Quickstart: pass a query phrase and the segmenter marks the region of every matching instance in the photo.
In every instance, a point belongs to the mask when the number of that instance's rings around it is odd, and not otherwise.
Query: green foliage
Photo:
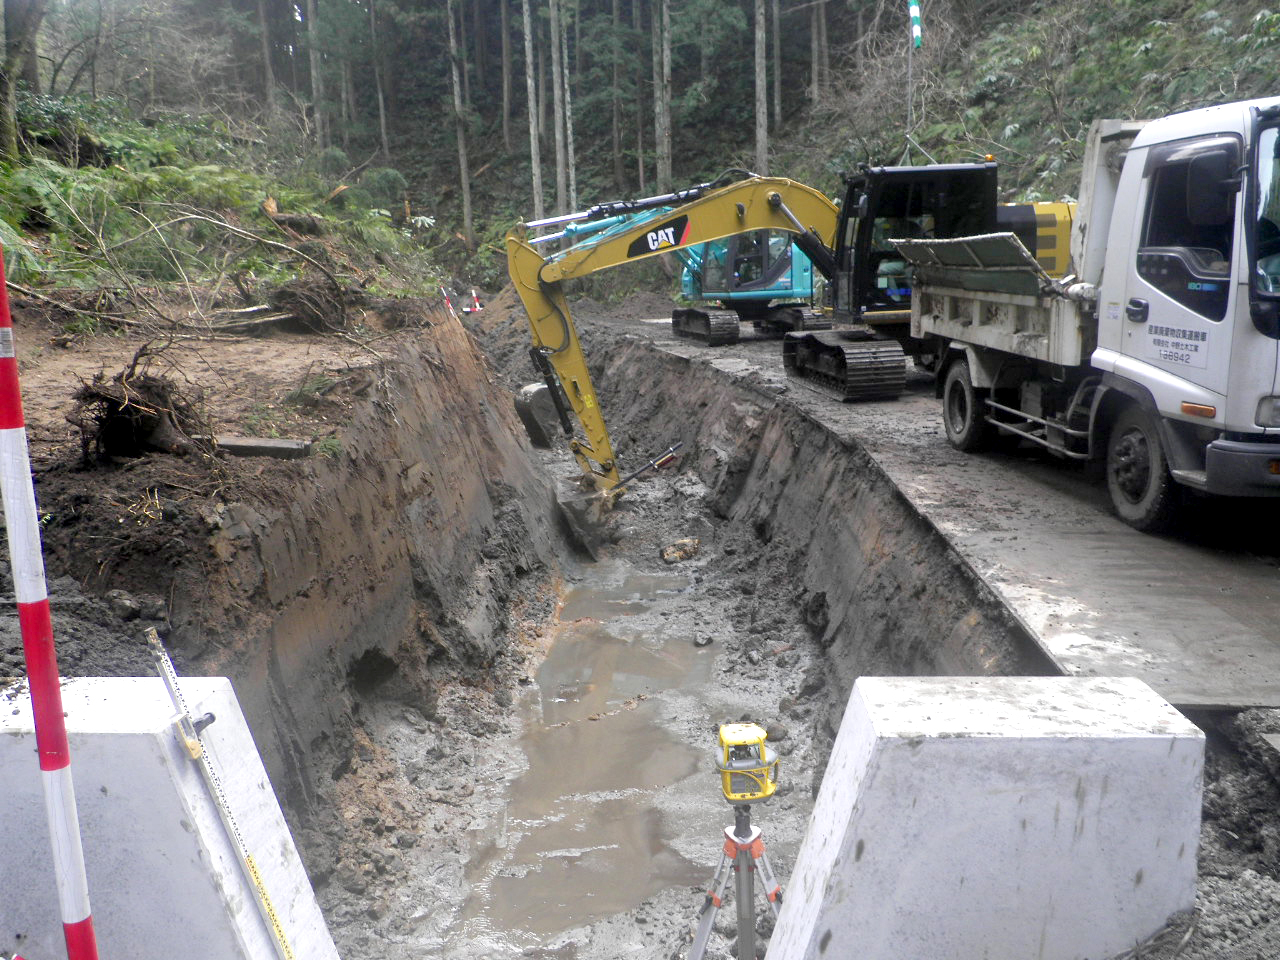
[[[312,453],[332,459],[336,459],[342,451],[341,439],[337,435],[331,434],[315,439],[311,444]]]
[[[361,178],[360,185],[377,205],[387,207],[393,206],[402,202],[408,188],[407,182],[402,174],[394,168],[386,167],[375,167],[366,171]]]
[[[302,406],[313,405],[324,392],[334,386],[337,381],[325,374],[315,374],[307,377],[302,384],[287,394],[284,399],[286,403]]]
[[[37,255],[28,242],[10,223],[0,219],[0,244],[3,248],[4,254],[5,271],[7,278],[15,282],[26,283],[38,276],[41,271],[41,264]]]
[[[215,282],[233,270],[249,283],[283,284],[305,270],[304,262],[237,234],[223,224],[275,233],[258,209],[265,198],[273,197],[282,211],[312,215],[326,225],[326,257],[341,266],[386,273],[385,290],[434,284],[440,275],[423,245],[423,219],[398,226],[383,207],[405,195],[406,183],[399,171],[384,167],[369,171],[344,210],[328,202],[332,183],[296,165],[291,170],[275,162],[273,174],[238,167],[215,124],[177,118],[141,124],[119,102],[41,97],[23,97],[24,136],[31,149],[28,159],[0,176],[0,242],[5,246],[10,277],[18,281],[87,286]],[[344,151],[331,148],[312,160],[310,167],[344,172],[350,161]]]
[[[234,145],[224,126],[205,117],[174,115],[161,122],[145,123],[131,115],[125,103],[110,97],[94,98],[79,96],[64,98],[34,95],[22,88],[18,94],[16,114],[22,136],[32,152],[74,167],[119,165],[134,169],[164,164],[228,160],[234,155]]]
[[[334,145],[319,152],[315,158],[315,165],[318,172],[322,175],[330,177],[340,176],[351,168],[350,156],[344,150]]]

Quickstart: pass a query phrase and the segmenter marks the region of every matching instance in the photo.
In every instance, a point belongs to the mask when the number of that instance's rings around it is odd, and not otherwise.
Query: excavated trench
[[[531,449],[510,408],[510,387],[524,379],[525,320],[501,297],[466,330],[442,322],[403,342],[344,432],[341,456],[269,466],[243,498],[190,518],[191,536],[209,552],[179,568],[161,620],[183,671],[232,676],[344,958],[671,955],[683,944],[731,817],[709,764],[718,723],[744,718],[766,723],[783,756],[783,789],[761,814],[776,869],[788,876],[850,683],[860,674],[1035,674],[1051,669],[987,588],[857,446],[841,441],[773,393],[601,329],[589,339],[594,375],[621,456],[636,463],[678,440],[685,442],[678,468],[637,483],[612,518],[613,540],[594,564],[574,551],[555,515],[552,481],[573,472],[571,460]],[[78,569],[75,538],[53,532],[53,561],[86,583],[96,568]],[[667,565],[661,548],[689,537],[699,542],[687,559]],[[129,587],[149,574],[121,559],[110,585]],[[733,923],[720,922],[710,955],[728,955]],[[113,672],[146,672],[140,652],[130,647]],[[49,478],[43,496],[56,510],[57,485]],[[96,672],[89,655],[66,672]]]
[[[679,948],[697,908],[729,815],[708,764],[718,723],[750,717],[768,724],[785,757],[784,790],[763,813],[776,866],[788,873],[849,686],[858,674],[1039,673],[1048,667],[985,587],[858,448],[841,442],[775,396],[626,339],[600,335],[591,349],[601,396],[622,455],[638,460],[680,439],[685,445],[679,469],[639,484],[613,517],[614,541],[595,564],[574,553],[553,519],[551,480],[574,469],[561,455],[534,453],[509,414],[508,395],[461,343],[418,345],[437,357],[407,355],[383,405],[362,412],[348,456],[276,518],[265,517],[231,564],[243,581],[261,577],[275,615],[256,654],[237,664],[249,711],[270,714],[277,733],[266,750],[273,772],[282,772],[307,858],[344,957],[556,955],[581,957],[666,956]],[[478,332],[510,383],[525,377],[511,344],[524,344],[524,318],[497,303]],[[668,567],[658,558],[662,546],[690,536],[699,540],[697,556]],[[729,951],[733,922],[724,920],[712,945]]]

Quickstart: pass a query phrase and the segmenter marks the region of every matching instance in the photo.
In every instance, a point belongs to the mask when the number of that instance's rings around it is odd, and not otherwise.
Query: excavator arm
[[[790,232],[818,269],[830,278],[834,270],[833,248],[838,209],[824,194],[792,180],[752,176],[721,188],[708,190],[689,202],[661,209],[654,215],[621,222],[547,258],[529,241],[527,225],[521,223],[506,236],[509,274],[530,319],[534,361],[552,383],[552,393],[560,403],[559,389],[581,425],[584,436],[571,438],[570,447],[584,475],[601,492],[620,493],[621,482],[611,441],[601,413],[584,356],[562,288],[563,282],[617,266],[748,231],[768,228]],[[560,413],[567,433],[572,433],[566,410]]]

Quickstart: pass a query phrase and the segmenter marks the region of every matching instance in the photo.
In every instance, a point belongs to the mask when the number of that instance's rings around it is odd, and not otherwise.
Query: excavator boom
[[[752,230],[775,229],[796,234],[796,242],[827,277],[834,272],[833,244],[838,212],[834,204],[820,192],[789,179],[752,176],[721,188],[703,192],[695,199],[654,216],[618,223],[546,258],[529,240],[523,223],[507,234],[508,272],[530,319],[535,360],[545,374],[550,367],[553,396],[559,389],[582,428],[583,436],[571,438],[570,447],[582,470],[597,490],[618,493],[620,478],[613,449],[562,288],[563,282],[616,266]],[[565,416],[566,433],[572,432]]]

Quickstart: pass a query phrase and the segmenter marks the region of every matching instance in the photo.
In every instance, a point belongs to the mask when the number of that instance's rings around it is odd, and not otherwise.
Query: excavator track
[[[709,312],[693,308],[675,308],[672,312],[672,332],[675,337],[694,339],[711,346],[717,346],[737,343],[740,335],[740,322],[737,314],[730,311]]]
[[[695,339],[712,347],[736,343],[741,339],[742,321],[737,313],[729,311],[706,311],[695,308],[674,308],[672,314],[672,330],[675,337]],[[777,338],[791,331],[823,330],[831,328],[831,323],[820,312],[796,306],[770,308],[751,321],[755,336],[761,338]]]
[[[906,358],[899,344],[893,340],[879,338],[868,330],[787,333],[783,342],[784,366],[787,374],[811,380],[834,392],[845,402],[896,399],[905,388]]]
[[[789,332],[830,329],[832,324],[820,311],[797,305],[770,307],[766,312],[753,320],[753,324],[757,332],[765,336],[779,337]]]

